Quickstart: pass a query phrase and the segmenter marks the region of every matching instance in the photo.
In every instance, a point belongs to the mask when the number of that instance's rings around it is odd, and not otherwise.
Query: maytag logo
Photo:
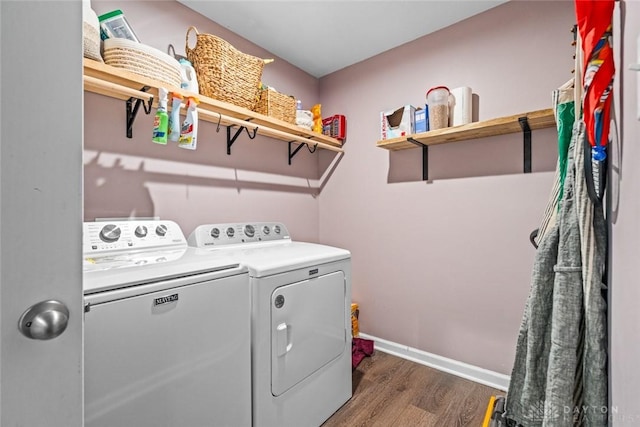
[[[156,298],[154,300],[154,306],[166,304],[176,301],[179,299],[178,294],[174,294],[172,295]]]
[[[319,270],[317,268],[309,270],[309,276],[316,274],[318,274]]]

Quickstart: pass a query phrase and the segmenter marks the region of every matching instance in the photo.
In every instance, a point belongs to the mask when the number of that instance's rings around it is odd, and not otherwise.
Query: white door
[[[0,9],[0,281],[0,426],[5,427],[23,426],[74,427],[83,426],[82,387],[83,370],[82,349],[82,268],[81,264],[83,100],[82,77],[82,5],[81,1],[14,1],[0,0]],[[57,299],[69,309],[68,325],[62,334],[50,340],[26,338],[17,327],[22,313],[37,302]],[[27,329],[37,335],[37,318]],[[61,316],[51,316],[61,323]]]

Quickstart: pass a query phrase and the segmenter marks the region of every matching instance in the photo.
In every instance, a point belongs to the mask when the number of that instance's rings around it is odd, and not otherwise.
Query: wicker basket
[[[83,9],[83,56],[87,58],[101,62],[103,62],[100,52],[100,38],[98,18],[94,11],[89,7],[84,6]]]
[[[208,34],[200,34],[194,26],[187,29],[185,51],[196,72],[200,94],[252,110],[254,109],[258,95],[263,68],[266,60],[240,52],[226,41],[216,36]],[[195,48],[189,48],[189,35],[193,30],[197,37]]]
[[[181,68],[179,63],[172,57],[152,47],[137,42],[122,38],[109,38],[104,41],[104,48],[103,57],[106,64],[116,67],[125,69],[133,73],[153,79],[173,87],[181,88]]]
[[[282,94],[272,89],[262,89],[259,94],[259,98],[254,109],[255,112],[279,119],[289,123],[296,124],[296,100],[291,96]]]

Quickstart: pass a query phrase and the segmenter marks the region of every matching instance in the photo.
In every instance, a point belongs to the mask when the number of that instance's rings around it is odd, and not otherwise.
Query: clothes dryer
[[[317,244],[292,241],[286,228],[282,223],[264,223],[235,223],[202,225],[196,228],[188,239],[189,245],[214,253],[226,254],[248,267],[252,297],[252,365],[253,427],[286,427],[319,426],[352,396],[350,307],[351,301],[351,259],[348,250]]]
[[[85,423],[86,427],[251,426],[250,335],[250,294],[248,274],[238,262],[219,253],[205,253],[188,247],[185,237],[176,223],[170,221],[147,220],[135,221],[85,222],[83,232],[84,301]]]

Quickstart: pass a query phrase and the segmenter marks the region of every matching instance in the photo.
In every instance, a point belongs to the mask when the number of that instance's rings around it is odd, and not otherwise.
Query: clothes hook
[[[256,137],[258,129],[258,127],[255,127],[253,130],[253,134],[249,133],[249,131],[247,127],[244,127],[245,130],[247,134],[250,139],[254,139]]]
[[[318,144],[316,143],[315,143],[312,151],[311,146],[310,148],[309,144],[304,144],[306,145],[309,152],[314,154],[317,149]]]
[[[153,95],[150,95],[150,97],[146,105],[143,105],[144,110],[147,115],[151,113],[151,110],[154,98]]]

